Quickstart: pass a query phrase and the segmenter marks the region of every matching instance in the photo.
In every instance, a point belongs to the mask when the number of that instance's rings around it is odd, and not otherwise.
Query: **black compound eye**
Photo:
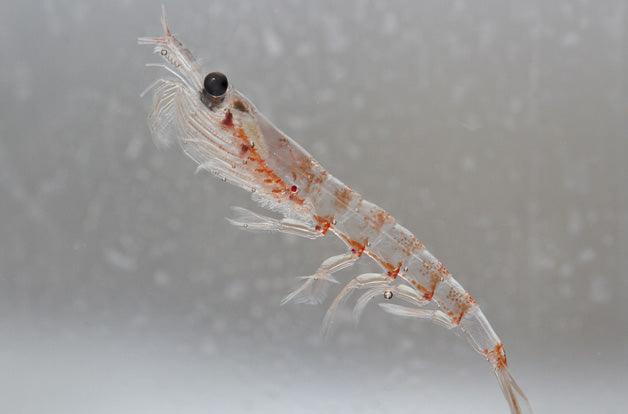
[[[208,94],[213,97],[222,97],[227,90],[228,86],[228,82],[227,78],[223,73],[217,72],[212,72],[207,75],[204,80],[203,84],[204,88],[204,92]]]

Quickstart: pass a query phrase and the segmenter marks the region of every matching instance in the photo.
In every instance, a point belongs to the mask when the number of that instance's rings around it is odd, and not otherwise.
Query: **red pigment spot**
[[[329,216],[322,217],[315,214],[314,218],[318,224],[317,227],[318,227],[324,236],[332,225],[333,219],[333,217]]]
[[[422,292],[424,298],[429,301],[432,299],[433,295],[434,292],[427,288],[422,285],[415,280],[411,280],[411,284],[421,292]]]
[[[233,127],[233,116],[230,110],[228,110],[225,115],[224,119],[222,120],[222,124],[228,127]]]
[[[401,263],[395,267],[393,264],[389,263],[384,263],[384,267],[386,268],[387,272],[388,275],[393,279],[395,279],[398,275],[400,271],[401,265]]]
[[[298,187],[296,185],[292,185],[291,187],[291,191],[292,193],[296,193],[298,191]]]
[[[245,153],[247,159],[256,165],[255,172],[260,174],[260,178],[273,195],[279,200],[292,189],[270,168],[259,154],[253,143],[252,144],[243,128],[237,127],[234,135],[243,142],[239,146],[243,157]],[[222,123],[228,126],[233,126],[233,115],[228,110]],[[289,199],[293,202],[299,205],[303,205],[304,199],[295,194],[289,194]]]
[[[352,239],[347,240],[351,246],[351,252],[355,254],[359,257],[362,255],[365,250],[366,245],[367,241],[366,240],[362,243]]]

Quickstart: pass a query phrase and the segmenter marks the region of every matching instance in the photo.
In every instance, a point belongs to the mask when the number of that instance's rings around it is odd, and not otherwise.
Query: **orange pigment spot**
[[[310,193],[315,190],[314,186],[322,184],[325,180],[328,174],[326,171],[316,172],[314,167],[316,166],[315,162],[307,156],[301,156],[296,161],[296,167],[291,173],[294,179],[300,178],[306,180],[302,190],[306,193]]]
[[[241,148],[242,154],[248,153],[248,160],[258,165],[253,171],[262,175],[262,182],[268,185],[271,192],[275,197],[280,198],[285,194],[289,194],[288,198],[292,201],[299,205],[303,205],[304,199],[294,194],[290,194],[291,187],[286,184],[266,163],[251,143],[246,133],[243,128],[239,127],[235,129],[235,136],[242,141]],[[230,111],[228,111],[222,123],[228,126],[233,126],[233,117]]]
[[[420,252],[425,248],[422,242],[413,236],[408,238],[406,237],[402,237],[397,240],[401,248],[403,253],[407,256],[409,256],[416,252]]]
[[[335,192],[335,204],[336,208],[340,211],[344,211],[348,206],[353,197],[353,193],[351,189],[345,187],[345,188],[340,189]]]
[[[439,283],[444,279],[442,275],[438,272],[434,271],[430,273],[430,285],[432,296],[434,293]]]
[[[411,280],[411,284],[416,288],[422,293],[424,298],[429,301],[432,299],[434,292],[420,284],[416,281],[415,280]]]
[[[501,369],[507,367],[507,360],[503,345],[502,343],[498,343],[494,348],[490,350],[486,349],[483,352],[487,359],[494,364],[496,368]]]
[[[476,302],[472,296],[466,292],[462,294],[451,289],[447,296],[449,300],[455,303],[456,309],[451,309],[447,312],[450,317],[455,324],[459,324],[464,316],[472,307]]]
[[[376,231],[380,231],[383,226],[390,215],[384,211],[377,211],[373,217],[373,227]]]
[[[459,315],[455,318],[456,322],[457,323],[461,323],[460,322],[464,316],[473,306],[476,302],[474,298],[470,295],[468,295],[468,297],[466,301],[460,305],[460,311]]]
[[[318,224],[318,231],[319,229],[324,236],[330,228],[331,228],[333,220],[333,216],[326,216],[322,217],[322,216],[315,215],[314,218]]]
[[[350,244],[352,253],[359,257],[363,254],[367,243],[367,239],[362,243],[352,239],[347,239],[348,243]]]
[[[400,271],[401,266],[401,262],[396,266],[390,263],[386,262],[385,261],[384,266],[387,271],[387,273],[391,278],[395,279],[398,275]]]

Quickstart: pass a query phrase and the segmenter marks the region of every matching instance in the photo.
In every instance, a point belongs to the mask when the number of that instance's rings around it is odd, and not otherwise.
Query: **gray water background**
[[[159,60],[145,47],[136,46],[136,36],[160,34],[158,1],[2,1],[0,21],[0,413],[489,413],[506,412],[506,406],[487,364],[458,336],[425,322],[395,318],[371,305],[357,329],[343,312],[341,327],[327,344],[317,334],[325,307],[279,306],[279,300],[297,284],[294,276],[311,274],[323,259],[343,251],[335,239],[312,241],[274,235],[250,235],[229,226],[225,219],[232,204],[255,208],[246,193],[200,173],[178,150],[158,151],[152,143],[144,120],[150,103],[137,95],[161,72],[142,64]],[[628,356],[628,116],[628,4],[624,1],[429,1],[293,1],[247,2],[217,1],[165,2],[173,29],[209,70],[221,70],[275,123],[312,152],[332,173],[387,210],[422,239],[477,299],[508,348],[512,370],[539,413],[619,413],[625,411]],[[366,260],[338,276],[342,280],[376,268]]]

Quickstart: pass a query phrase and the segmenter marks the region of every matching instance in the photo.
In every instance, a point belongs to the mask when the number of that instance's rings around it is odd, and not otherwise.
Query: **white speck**
[[[496,28],[494,23],[490,22],[484,22],[479,28],[479,34],[478,41],[480,49],[484,51],[489,50],[493,44],[495,39]]]
[[[348,158],[352,160],[358,160],[362,155],[362,150],[360,146],[355,144],[349,143],[348,143],[345,148]]]
[[[606,234],[602,237],[602,241],[605,246],[610,247],[614,245],[614,236],[611,234]]]
[[[75,251],[79,251],[85,249],[86,245],[86,243],[77,241],[73,245],[73,250]]]
[[[452,8],[452,13],[456,14],[465,12],[467,9],[467,5],[465,1],[459,0],[455,2],[454,1]]]
[[[366,101],[362,95],[357,95],[356,93],[351,99],[351,104],[354,109],[359,110],[363,109],[366,105]]]
[[[569,32],[564,35],[562,39],[561,43],[563,47],[572,47],[577,45],[580,41],[580,37],[577,33],[573,32]]]
[[[144,143],[144,140],[138,137],[133,137],[129,142],[126,149],[124,154],[126,158],[130,160],[134,160],[138,158]]]
[[[470,114],[466,116],[465,120],[461,122],[461,125],[465,128],[470,131],[475,131],[481,128],[482,127],[482,123],[481,122],[476,115],[472,114]]]
[[[464,156],[462,161],[461,163],[463,171],[467,172],[471,172],[475,170],[476,166],[476,162],[474,158],[469,155],[465,155],[467,156]]]
[[[33,71],[29,65],[21,61],[13,61],[14,71],[14,79],[13,86],[15,89],[14,93],[17,100],[21,102],[27,101],[33,94]]]
[[[201,345],[200,346],[200,350],[204,353],[208,355],[213,355],[218,350],[214,341],[211,337],[205,337],[202,341]]]
[[[591,280],[591,300],[596,303],[608,303],[611,298],[611,291],[609,287],[607,279],[603,277],[597,277]]]
[[[280,38],[276,33],[269,29],[266,29],[263,34],[263,40],[268,53],[273,57],[277,57],[282,55],[284,48]]]
[[[321,141],[317,141],[311,145],[316,154],[319,154],[324,155],[329,153],[329,149],[327,144],[325,142]]]
[[[568,231],[570,235],[575,236],[579,234],[582,230],[583,225],[581,216],[579,212],[575,211],[570,211],[568,215],[568,221],[567,225]]]
[[[520,113],[523,109],[523,101],[518,98],[514,97],[509,100],[509,110],[511,114],[516,115]]]
[[[337,53],[344,51],[350,44],[349,38],[344,31],[345,29],[341,20],[333,15],[331,15],[322,20],[322,27],[327,39],[326,40],[326,46],[329,51]]]
[[[314,44],[310,42],[308,43],[301,43],[296,47],[295,51],[295,55],[301,57],[305,57],[310,56],[314,53],[315,49]]]
[[[462,103],[466,96],[469,89],[469,85],[465,81],[459,82],[451,86],[451,97],[452,103],[457,104]]]
[[[571,298],[574,296],[574,292],[573,288],[571,284],[561,284],[558,288],[558,295],[564,298]]]
[[[105,252],[105,257],[108,262],[113,266],[121,270],[128,271],[134,271],[137,266],[135,258],[127,255],[117,250],[111,249],[107,249]]]
[[[225,294],[226,298],[233,301],[242,299],[245,296],[247,288],[244,282],[238,281],[233,281],[227,286],[225,290]]]
[[[568,278],[569,277],[573,274],[574,270],[574,269],[573,265],[566,263],[565,263],[560,266],[559,271],[560,276],[564,278]]]
[[[590,248],[584,250],[579,254],[579,258],[580,262],[585,263],[593,261],[596,257],[596,254],[594,250]]]
[[[398,20],[396,14],[389,12],[383,17],[383,21],[381,25],[382,33],[386,35],[392,35],[396,33],[398,29]]]
[[[165,286],[169,284],[171,280],[171,278],[168,274],[161,270],[159,270],[154,273],[153,278],[156,285],[161,286]]]

